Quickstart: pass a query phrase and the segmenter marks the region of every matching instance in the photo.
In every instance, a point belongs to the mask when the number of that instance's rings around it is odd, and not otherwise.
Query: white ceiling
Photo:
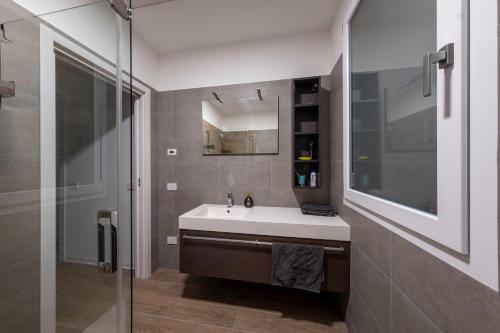
[[[133,16],[134,30],[161,55],[170,52],[231,43],[302,34],[329,30],[334,18],[336,7],[341,0],[176,0],[135,9]],[[144,4],[152,3],[156,0],[143,0]]]

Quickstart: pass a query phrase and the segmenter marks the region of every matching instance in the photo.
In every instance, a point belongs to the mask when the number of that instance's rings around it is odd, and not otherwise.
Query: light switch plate
[[[167,191],[177,191],[177,183],[167,183]]]
[[[167,236],[167,245],[174,245],[178,244],[178,241],[176,236]]]
[[[167,155],[170,156],[176,156],[177,154],[177,149],[173,148],[169,148],[168,150],[167,148]]]

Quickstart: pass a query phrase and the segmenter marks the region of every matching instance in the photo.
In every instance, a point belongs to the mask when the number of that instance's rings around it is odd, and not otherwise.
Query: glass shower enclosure
[[[133,225],[133,104],[137,96],[131,85],[130,21],[126,3],[122,1],[54,1],[42,4],[36,2],[7,0],[0,3],[0,178],[0,332],[131,332],[131,287],[134,269],[132,233]]]

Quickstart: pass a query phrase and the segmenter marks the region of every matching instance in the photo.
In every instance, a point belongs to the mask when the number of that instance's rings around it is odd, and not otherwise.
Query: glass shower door
[[[130,83],[130,47],[127,30],[130,23],[117,13],[108,0],[98,1],[75,1],[32,6],[31,13],[11,0],[0,3],[0,54],[1,58],[0,81],[1,106],[0,111],[0,248],[0,332],[131,332],[131,287],[133,271],[132,240],[132,156],[131,152],[133,113]]]

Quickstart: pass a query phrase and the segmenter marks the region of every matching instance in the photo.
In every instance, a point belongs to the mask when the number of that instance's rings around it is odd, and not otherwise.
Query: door
[[[46,277],[42,276],[42,289],[48,296],[41,299],[42,332],[78,331],[83,332],[131,332],[131,288],[133,272],[132,239],[132,144],[133,100],[130,79],[130,62],[129,23],[117,1],[112,6],[107,0],[79,7],[40,16],[41,82],[41,125],[42,174],[42,183],[48,192],[54,188],[55,205],[42,208],[42,228],[47,235],[51,229],[56,237],[47,236],[47,252],[42,254],[42,265],[47,264],[53,266]],[[54,218],[45,220],[53,208]],[[47,301],[53,295],[53,302]]]
[[[79,289],[78,285],[90,288],[93,311],[100,317],[91,316],[84,325],[90,324],[89,327],[100,326],[117,320],[118,302],[116,298],[120,297],[124,311],[128,307],[130,276],[132,268],[131,245],[132,199],[131,162],[132,122],[131,93],[123,88],[121,121],[117,123],[116,83],[99,72],[95,66],[91,69],[75,62],[69,55],[56,52],[56,70],[57,104],[56,108],[57,130],[56,148],[59,156],[56,171],[58,178],[58,212],[57,221],[58,233],[56,286],[59,298],[57,304],[58,310],[56,319],[59,324],[75,325],[74,320],[66,321],[65,315],[76,303],[87,312],[85,301],[73,292]],[[71,272],[76,273],[71,282],[66,281]],[[71,302],[67,302],[66,296],[71,297]],[[124,293],[117,293],[120,287]],[[124,314],[123,320],[129,318]]]

